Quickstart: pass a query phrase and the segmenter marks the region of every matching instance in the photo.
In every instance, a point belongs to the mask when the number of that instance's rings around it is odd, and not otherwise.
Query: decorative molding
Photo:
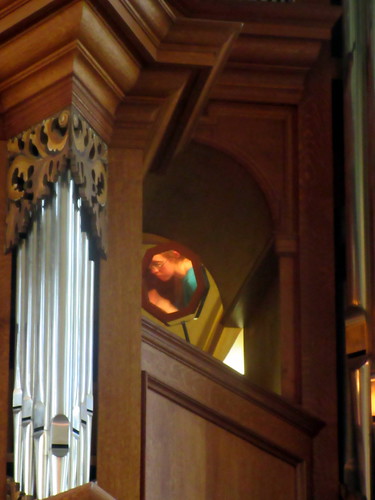
[[[332,26],[341,14],[341,7],[332,5],[304,2],[290,2],[280,5],[281,2],[261,2],[257,1],[247,2],[240,0],[207,0],[203,3],[199,0],[169,0],[169,2],[179,13],[188,17],[195,17],[201,19],[224,19],[232,22],[238,20],[245,23],[244,31],[253,34],[265,36],[269,35],[278,37],[303,38],[322,40],[330,39]]]
[[[289,441],[287,440],[282,444],[278,444],[266,433],[259,433],[253,428],[251,420],[245,423],[241,423],[234,418],[228,417],[220,411],[213,409],[210,404],[205,404],[181,390],[170,385],[147,371],[142,371],[142,471],[141,482],[142,494],[144,499],[147,485],[147,467],[152,470],[153,464],[147,462],[147,440],[152,441],[152,436],[148,435],[147,421],[158,420],[157,409],[161,403],[155,407],[149,407],[149,397],[153,393],[188,412],[196,415],[206,422],[244,441],[248,446],[256,448],[271,457],[294,468],[294,481],[296,496],[299,500],[309,498],[311,459],[310,454],[304,446],[296,450],[292,445],[289,449]],[[171,441],[176,437],[171,435]],[[210,434],[207,429],[207,437]]]
[[[46,200],[54,194],[54,183],[69,167],[84,206],[90,215],[92,235],[97,241],[98,249],[103,256],[106,252],[106,211],[107,189],[107,146],[75,109],[66,109],[23,132],[8,141],[8,153],[9,165],[7,185],[8,207],[6,237],[6,252],[17,245],[20,235],[27,233],[30,223],[41,201]]]
[[[243,25],[238,22],[186,19],[176,16],[166,2],[157,0],[136,0],[132,2],[117,0],[98,0],[93,7],[92,2],[55,2],[48,0],[31,2],[19,2],[15,8],[0,9],[1,31],[0,59],[4,62],[0,75],[0,93],[4,123],[4,134],[7,138],[72,104],[109,145],[112,135],[125,141],[133,149],[139,149],[139,135],[146,138],[145,168],[172,156],[182,148],[189,139],[197,117],[206,101],[208,93],[228,57],[232,45]],[[128,127],[126,111],[149,106],[150,102],[155,123],[140,123],[138,118]],[[131,134],[121,136],[122,122]],[[162,82],[151,74],[154,69],[162,76]],[[172,134],[172,140],[164,141],[164,133]],[[169,81],[169,88],[166,94],[163,81]],[[178,74],[176,83],[173,75],[183,72],[183,82]],[[155,94],[158,102],[152,100]],[[149,125],[153,129],[149,135]]]
[[[182,151],[190,139],[198,119],[208,99],[209,93],[228,58],[231,48],[241,29],[241,23],[205,22],[198,20],[177,20],[161,43],[155,56],[157,62],[163,64],[143,68],[135,85],[127,94],[117,110],[116,122],[110,144],[110,146],[144,150],[144,171],[163,169],[167,168],[172,158]]]
[[[0,92],[7,138],[17,133],[66,107],[73,104],[86,119],[91,119],[86,114],[87,108],[95,107],[96,122],[94,127],[108,143],[112,130],[113,122],[117,107],[127,91],[133,86],[139,75],[140,63],[137,58],[127,46],[127,40],[119,39],[114,30],[89,2],[54,2],[50,0],[43,0],[18,5],[18,9],[2,12],[0,38],[4,42],[0,46],[0,58],[3,62],[3,68],[0,72]],[[47,98],[37,99],[46,94]]]
[[[253,445],[291,465],[296,466],[303,462],[303,458],[296,455],[259,435],[255,432],[202,403],[192,398],[181,391],[170,386],[147,372],[143,372],[143,381],[145,388],[156,393],[189,411],[237,436]],[[145,390],[146,396],[143,401],[146,406],[142,411],[147,412],[147,392]]]
[[[219,77],[211,94],[211,99],[246,102],[260,102],[274,104],[298,104],[302,98],[306,76],[316,62],[323,44],[330,39],[332,28],[341,14],[341,9],[335,6],[292,3],[280,5],[274,2],[236,2],[224,0],[200,2],[195,0],[170,0],[171,4],[182,14],[191,18],[224,20],[232,22],[241,20],[243,27],[240,35],[233,45],[226,68]]]
[[[252,384],[243,377],[216,359],[201,350],[146,319],[142,317],[142,341],[192,369],[256,405],[275,414],[280,418],[297,428],[309,436],[314,436],[321,430],[324,425],[322,421],[277,395]]]

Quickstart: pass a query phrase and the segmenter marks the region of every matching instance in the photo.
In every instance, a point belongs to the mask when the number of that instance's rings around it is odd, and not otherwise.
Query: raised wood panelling
[[[256,434],[251,428],[240,425],[235,420],[222,415],[219,411],[215,410],[188,396],[184,393],[169,386],[145,372],[144,371],[147,389],[152,391],[206,420],[245,440],[266,452],[291,465],[295,466],[301,461],[299,457],[276,445],[267,439]]]
[[[252,384],[239,374],[216,359],[178,337],[157,326],[143,317],[142,322],[142,342],[151,346],[154,352],[158,351],[190,369],[226,389],[251,402],[265,411],[275,414],[282,420],[299,429],[303,433],[312,437],[318,433],[324,424],[313,416],[309,414],[299,407],[290,403],[286,399]],[[146,369],[146,365],[142,365],[142,369]],[[155,370],[149,373],[154,374]]]
[[[145,500],[173,500],[177,498],[193,498],[197,500],[205,500],[209,498],[227,498],[232,500],[272,498],[288,500],[301,499],[306,496],[296,496],[297,485],[300,468],[296,463],[296,458],[268,447],[265,451],[261,442],[254,443],[252,437],[233,423],[228,426],[228,421],[202,407],[180,397],[175,401],[166,387],[162,386],[163,392],[153,383],[147,392],[146,431]]]
[[[281,210],[281,202],[288,201],[294,196],[285,190],[293,190],[293,182],[290,182],[293,171],[293,162],[286,169],[286,164],[289,142],[289,137],[293,130],[293,108],[284,106],[282,107],[254,104],[219,102],[213,100],[207,107],[199,122],[194,134],[194,139],[228,154],[250,171],[266,198],[270,209],[275,226],[278,227],[287,207]],[[291,208],[287,208],[290,214]]]
[[[154,489],[165,498],[191,498],[181,495],[181,491],[197,499],[212,498],[226,498],[230,489],[234,498],[246,498],[247,494],[254,498],[310,498],[309,487],[312,469],[312,438],[323,424],[299,409],[288,404],[283,399],[249,384],[242,377],[193,346],[143,320],[142,368],[147,372],[144,378],[144,450],[145,500],[161,498],[154,494]],[[267,484],[273,473],[284,478],[286,483]],[[230,466],[232,460],[238,465],[238,475],[234,474]],[[221,445],[228,450],[228,456],[218,456]],[[217,477],[215,466],[222,471]],[[186,479],[182,471],[186,467]],[[224,474],[222,483],[218,478]]]

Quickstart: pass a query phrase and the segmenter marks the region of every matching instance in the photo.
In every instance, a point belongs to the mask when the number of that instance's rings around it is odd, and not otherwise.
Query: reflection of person
[[[149,269],[154,277],[161,282],[171,285],[170,292],[170,299],[171,305],[178,309],[188,305],[197,286],[196,278],[191,260],[187,258],[175,250],[169,250],[159,254],[155,254],[152,258]],[[162,292],[156,288],[149,291],[149,301],[167,312],[170,312],[156,303],[157,299],[162,304],[156,293],[162,298],[168,300]]]
[[[178,310],[172,303],[168,298],[164,297],[160,294],[156,288],[153,288],[148,291],[148,297],[150,302],[167,313],[172,313],[178,311]]]

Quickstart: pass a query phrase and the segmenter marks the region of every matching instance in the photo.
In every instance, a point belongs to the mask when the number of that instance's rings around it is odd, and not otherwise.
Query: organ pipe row
[[[17,251],[16,300],[15,310],[16,321],[15,374],[13,398],[14,432],[14,475],[22,491],[39,499],[76,487],[89,481],[93,406],[93,323],[94,263],[89,256],[89,237],[82,229],[81,202],[76,196],[76,189],[69,170],[54,184],[55,194],[47,201],[43,201],[39,207],[26,238],[20,240]]]

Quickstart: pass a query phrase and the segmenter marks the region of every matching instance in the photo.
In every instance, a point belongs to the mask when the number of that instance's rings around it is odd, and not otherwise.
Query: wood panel
[[[148,374],[144,377],[143,396],[143,470],[145,500],[160,498],[225,498],[281,498],[296,499],[309,498],[312,474],[312,440],[322,423],[284,399],[250,384],[244,378],[193,346],[159,328],[154,328],[151,323],[143,321],[142,368]],[[274,479],[265,484],[263,477]]]
[[[297,239],[298,213],[297,207],[298,187],[296,182],[298,169],[296,131],[296,109],[291,106],[265,105],[250,103],[213,102],[207,108],[207,112],[201,119],[195,134],[197,140],[227,153],[247,169],[256,181],[266,198],[273,220],[273,231],[276,236],[276,249],[278,256],[279,278],[279,324],[274,335],[279,337],[280,354],[276,358],[269,359],[270,364],[275,360],[272,371],[278,370],[278,376],[282,381],[276,385],[284,396],[295,402],[300,402],[300,327],[299,323],[297,255],[298,251]],[[248,355],[264,359],[267,348],[265,340],[260,336],[257,349],[253,349]],[[260,361],[257,367],[261,370],[252,381],[268,380],[269,374],[265,364],[263,370]],[[239,310],[244,308],[237,296]],[[243,232],[249,229],[245,222]],[[248,315],[250,304],[246,304]],[[250,320],[254,325],[254,316]],[[268,382],[265,387],[270,388]]]
[[[178,498],[200,500],[212,499],[233,500],[275,498],[279,500],[291,500],[305,497],[298,494],[298,484],[303,481],[303,469],[298,458],[261,439],[250,431],[221,415],[150,377],[146,377],[146,412],[145,423],[146,443],[144,468],[145,472],[145,500],[173,500]]]
[[[140,403],[141,391],[140,368],[140,307],[141,285],[139,277],[141,273],[141,211],[142,155],[140,151],[112,150],[110,156],[111,169],[109,179],[108,259],[101,266],[100,291],[99,379],[98,384],[98,430],[97,453],[97,477],[99,485],[115,497],[133,499],[139,498],[140,436]],[[123,490],[126,484],[126,496]]]
[[[275,224],[278,230],[290,228],[292,224],[292,208],[290,204],[293,199],[293,185],[291,178],[293,171],[293,157],[291,153],[290,138],[293,133],[293,108],[285,106],[274,106],[257,104],[218,102],[214,101],[208,105],[205,114],[200,120],[194,136],[195,140],[228,154],[248,170],[257,182],[267,201]],[[285,205],[282,211],[280,206],[282,201]]]

